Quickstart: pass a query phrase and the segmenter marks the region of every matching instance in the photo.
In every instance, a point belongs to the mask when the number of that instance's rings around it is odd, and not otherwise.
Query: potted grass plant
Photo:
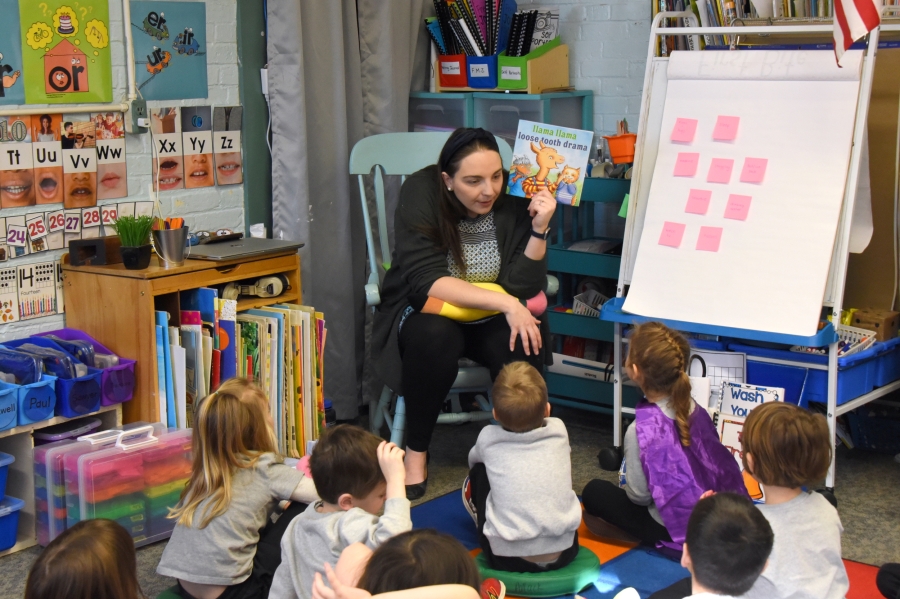
[[[152,216],[144,215],[135,217],[126,215],[119,217],[113,226],[121,241],[120,251],[125,268],[135,270],[148,268],[152,252],[152,247],[150,243],[150,236],[153,220]]]

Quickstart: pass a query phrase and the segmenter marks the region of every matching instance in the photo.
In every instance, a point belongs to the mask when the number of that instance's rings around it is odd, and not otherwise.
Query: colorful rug
[[[600,558],[601,570],[596,582],[578,594],[585,599],[611,599],[624,588],[635,587],[643,599],[689,575],[688,571],[672,560],[653,550],[596,536],[582,524],[579,531],[580,544],[592,550]],[[412,520],[414,528],[433,528],[453,536],[475,555],[480,551],[477,535],[477,530],[471,517],[462,504],[459,489],[412,508]],[[876,567],[844,559],[851,585],[847,599],[872,599],[881,597],[875,585]]]

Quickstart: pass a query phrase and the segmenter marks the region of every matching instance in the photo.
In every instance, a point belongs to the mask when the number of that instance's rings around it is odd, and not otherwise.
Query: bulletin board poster
[[[22,56],[26,103],[33,104],[107,103],[112,101],[112,77],[109,26],[108,0],[49,1],[20,0],[19,6]]]
[[[204,2],[177,2],[133,1],[131,6],[135,62],[136,82],[142,96],[145,100],[170,100],[204,98],[208,97],[207,68],[206,6]]]
[[[18,0],[0,0],[0,105],[9,104],[25,104],[24,82],[22,75],[22,52],[18,14],[19,13]]]

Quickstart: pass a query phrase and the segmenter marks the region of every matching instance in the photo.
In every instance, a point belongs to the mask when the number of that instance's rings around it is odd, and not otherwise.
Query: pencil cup
[[[611,157],[614,164],[622,164],[634,162],[635,144],[637,135],[634,133],[626,133],[621,135],[611,136],[603,136],[607,141]]]
[[[166,267],[180,266],[184,264],[185,258],[185,252],[188,235],[188,226],[177,229],[155,230],[152,231],[152,236],[154,248],[157,255]]]

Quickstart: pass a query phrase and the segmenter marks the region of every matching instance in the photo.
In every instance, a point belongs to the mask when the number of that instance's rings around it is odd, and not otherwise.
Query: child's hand
[[[324,564],[326,574],[331,588],[325,584],[320,573],[315,573],[312,594],[313,599],[367,599],[371,597],[371,594],[363,589],[356,588],[342,584],[329,564]]]
[[[385,478],[387,485],[387,498],[395,496],[391,493],[392,487],[395,491],[402,488],[405,497],[405,468],[403,460],[405,452],[394,444],[382,441],[377,449],[377,453],[378,461]]]

